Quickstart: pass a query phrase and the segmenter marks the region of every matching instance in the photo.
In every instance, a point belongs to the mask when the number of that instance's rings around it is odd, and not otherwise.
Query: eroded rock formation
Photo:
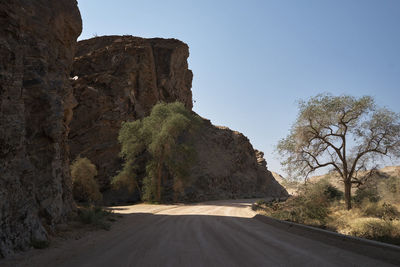
[[[202,201],[216,199],[247,198],[265,197],[274,198],[284,198],[288,196],[286,191],[274,178],[267,168],[265,159],[263,157],[263,152],[254,149],[246,136],[236,131],[233,131],[226,127],[214,126],[206,119],[201,131],[196,133],[193,137],[193,144],[197,154],[196,160],[192,168],[190,176],[191,185],[186,188],[181,200],[190,201]]]
[[[74,110],[74,118],[71,124],[70,140],[71,154],[73,158],[79,155],[89,158],[97,167],[99,171],[98,179],[103,190],[108,188],[110,180],[121,167],[121,161],[118,156],[120,149],[117,138],[121,123],[141,118],[148,115],[154,105],[161,101],[168,102],[181,101],[189,109],[193,108],[191,90],[192,72],[188,69],[187,60],[189,55],[188,46],[180,41],[172,39],[146,39],[128,36],[105,36],[79,42],[72,75],[74,79],[74,94],[78,102]],[[287,193],[275,180],[267,169],[262,152],[256,152],[246,137],[239,133],[222,127],[216,127],[206,120],[203,130],[193,137],[198,159],[191,173],[192,185],[186,189],[182,200],[194,201],[223,198],[258,197],[266,196],[277,197],[284,197]]]
[[[121,162],[118,156],[120,148],[117,138],[121,122],[139,119],[149,114],[153,106],[160,101],[169,102],[179,101],[184,103],[187,108],[192,109],[192,95],[191,91],[192,73],[188,68],[187,59],[189,55],[188,46],[183,42],[173,39],[146,39],[129,36],[106,36],[78,42],[77,49],[72,75],[73,79],[74,94],[78,104],[74,109],[74,117],[71,124],[70,141],[71,157],[72,159],[78,156],[87,157],[97,166],[99,174],[97,178],[103,191],[108,188],[110,180],[121,167]]]
[[[0,173],[0,256],[8,255],[15,249],[23,249],[35,242],[46,242],[48,233],[58,222],[62,221],[71,210],[73,204],[70,186],[68,151],[66,147],[69,121],[72,117],[72,109],[75,103],[69,79],[69,74],[77,38],[81,31],[81,20],[76,0],[37,0],[33,1],[17,0],[1,0],[0,5]]]

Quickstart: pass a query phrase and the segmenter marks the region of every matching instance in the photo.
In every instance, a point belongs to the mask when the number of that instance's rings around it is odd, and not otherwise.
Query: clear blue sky
[[[400,0],[247,0],[158,0],[115,0],[111,1],[89,0],[78,0],[83,20],[83,32],[79,39],[86,39],[98,35],[131,35],[145,37],[177,38],[187,43],[190,48],[189,66],[194,72],[193,88],[194,110],[202,116],[210,119],[214,124],[227,126],[243,133],[249,138],[255,148],[264,151],[270,170],[281,171],[279,161],[273,153],[277,141],[286,136],[297,115],[297,101],[324,92],[335,94],[350,94],[355,96],[370,95],[375,97],[378,104],[400,113]]]

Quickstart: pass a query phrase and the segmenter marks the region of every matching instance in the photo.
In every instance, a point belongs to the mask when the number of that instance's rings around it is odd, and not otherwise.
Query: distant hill
[[[368,177],[363,179],[366,179],[367,184],[372,182],[375,181],[375,182],[379,180],[389,178],[387,177],[393,176],[400,177],[400,166],[387,166],[385,167],[377,170],[361,171],[357,174],[359,178]],[[310,182],[314,182],[318,181],[322,179],[328,179],[330,182],[332,184],[338,188],[343,191],[344,189],[343,183],[341,180],[340,175],[335,172],[323,175],[310,177],[308,181]],[[353,188],[357,188],[355,184]]]
[[[400,166],[387,166],[377,170],[369,171],[365,171],[359,172],[358,177],[364,177],[369,176],[367,179],[366,184],[378,181],[382,179],[385,179],[391,176],[400,177]],[[340,179],[340,176],[335,172],[322,175],[310,177],[307,181],[312,183],[325,179],[329,180],[330,183],[339,189],[343,191],[344,189],[343,183]],[[271,172],[276,180],[282,185],[284,186],[288,193],[292,195],[295,194],[298,186],[301,182],[298,183],[289,181],[281,175],[275,172]],[[356,186],[353,187],[356,189]]]

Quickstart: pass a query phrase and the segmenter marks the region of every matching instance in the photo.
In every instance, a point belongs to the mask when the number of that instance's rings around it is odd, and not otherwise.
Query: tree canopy
[[[185,134],[196,129],[201,123],[201,118],[196,114],[185,108],[183,104],[179,102],[174,103],[160,103],[154,106],[150,115],[140,120],[123,123],[119,135],[119,141],[121,144],[121,155],[125,162],[122,169],[114,179],[113,184],[128,184],[131,190],[137,188],[142,194],[143,199],[149,201],[161,201],[163,188],[167,175],[173,176],[173,190],[177,193],[180,191],[187,180],[189,168],[195,157],[195,151],[185,139]],[[140,172],[140,163],[145,157],[145,176],[140,187],[138,183],[138,172]]]
[[[345,197],[348,209],[351,209],[351,184],[363,182],[358,177],[359,171],[374,167],[381,157],[400,157],[400,115],[385,108],[376,107],[373,97],[367,96],[356,98],[348,95],[334,96],[327,94],[321,94],[299,103],[299,114],[287,137],[279,141],[277,148],[283,159],[282,163],[285,167],[290,176],[307,177],[318,169],[328,167],[340,174],[345,186]]]

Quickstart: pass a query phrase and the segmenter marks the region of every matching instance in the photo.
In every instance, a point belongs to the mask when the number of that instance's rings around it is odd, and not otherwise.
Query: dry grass
[[[379,195],[379,201],[371,201],[368,194],[358,202],[354,202],[354,206],[352,210],[346,210],[344,201],[341,194],[331,185],[326,181],[322,180],[298,189],[299,194],[290,198],[284,202],[278,203],[270,203],[260,202],[255,204],[255,209],[259,211],[261,214],[283,220],[324,228],[344,234],[400,245],[400,214],[399,210],[400,206],[397,201],[389,202],[393,199],[397,200],[399,197],[393,197],[389,194]],[[394,182],[388,179],[387,181],[391,184]]]
[[[327,225],[329,229],[332,229],[340,233],[348,235],[380,241],[386,242],[394,244],[400,245],[400,219],[390,220],[386,220],[381,218],[373,217],[365,217],[362,212],[358,209],[354,209],[350,211],[341,210],[332,213],[330,217],[330,221]]]

